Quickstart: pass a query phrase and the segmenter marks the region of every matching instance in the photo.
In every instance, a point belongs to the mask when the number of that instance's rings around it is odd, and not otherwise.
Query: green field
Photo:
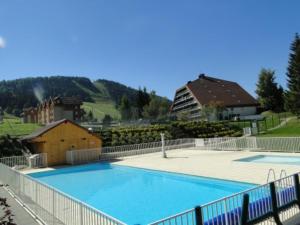
[[[90,110],[93,114],[94,118],[99,119],[101,120],[104,116],[106,114],[110,115],[114,120],[116,120],[120,119],[120,114],[118,110],[116,108],[114,102],[110,101],[97,101],[94,103],[88,102],[84,102],[83,106],[81,107],[88,113]]]
[[[275,113],[268,111],[267,111],[261,114],[265,117],[265,118],[261,120],[257,121],[257,125],[260,132],[263,132],[267,130],[275,127],[279,125],[281,125],[279,124],[287,119],[287,118],[292,116],[292,114],[290,113]],[[231,121],[230,124],[233,125],[237,126],[241,128],[247,127],[251,127],[251,121]]]
[[[15,136],[23,136],[31,133],[35,130],[40,127],[38,124],[22,123],[22,122],[20,118],[5,116],[5,117],[2,123],[0,123],[0,136],[10,134],[8,135]]]
[[[284,137],[291,137],[300,136],[300,120],[295,118],[293,119],[292,119],[285,125],[279,128],[274,130],[268,131],[266,133],[258,135],[267,137],[265,136]]]

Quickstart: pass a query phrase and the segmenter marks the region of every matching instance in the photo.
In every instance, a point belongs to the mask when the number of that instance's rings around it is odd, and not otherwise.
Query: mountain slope
[[[84,101],[83,108],[87,111],[92,111],[95,117],[102,118],[105,114],[109,114],[116,119],[120,118],[120,114],[116,107],[120,100],[124,94],[128,96],[129,100],[134,101],[137,91],[137,90],[116,82],[107,80],[100,79],[94,82],[85,77],[50,76],[52,77],[32,77],[7,81],[0,81],[0,106],[7,112],[19,116],[23,109],[24,108],[32,106],[36,106],[39,102],[52,96],[78,96]]]

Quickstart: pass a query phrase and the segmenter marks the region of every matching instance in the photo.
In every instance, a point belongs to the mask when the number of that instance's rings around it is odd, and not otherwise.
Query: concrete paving
[[[245,182],[256,184],[265,184],[267,181],[268,170],[272,167],[275,171],[277,180],[279,178],[281,169],[284,169],[288,175],[291,174],[300,172],[300,165],[275,164],[269,163],[260,163],[236,161],[236,160],[247,157],[259,155],[267,155],[294,156],[300,156],[300,153],[281,153],[261,152],[239,151],[208,151],[206,150],[183,149],[179,150],[167,151],[168,158],[162,158],[161,153],[155,153],[130,157],[126,157],[121,160],[113,163],[115,164],[149,169],[160,170],[187,174],[201,176],[216,178],[231,180]]]
[[[6,198],[7,200],[8,205],[10,205],[10,210],[12,211],[14,223],[18,225],[39,225],[39,223],[35,220],[33,218],[15,199],[7,192],[7,190],[2,187],[0,187],[0,195],[2,198]]]

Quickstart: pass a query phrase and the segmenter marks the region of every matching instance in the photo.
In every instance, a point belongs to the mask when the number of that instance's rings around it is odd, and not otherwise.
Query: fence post
[[[300,189],[299,176],[300,175],[296,174],[295,173],[294,178],[295,191],[296,197],[297,205],[299,208],[300,210]]]
[[[276,183],[272,182],[270,184],[270,191],[271,197],[272,209],[273,217],[275,221],[276,224],[278,225],[282,225],[282,224],[279,217],[279,213],[277,205],[277,197],[276,193],[275,184]]]
[[[248,221],[249,209],[249,194],[244,194],[243,197],[242,207],[241,218],[241,222],[240,220],[241,225],[247,225]]]
[[[196,206],[195,209],[195,213],[196,225],[203,225],[202,212],[201,208],[200,206]]]

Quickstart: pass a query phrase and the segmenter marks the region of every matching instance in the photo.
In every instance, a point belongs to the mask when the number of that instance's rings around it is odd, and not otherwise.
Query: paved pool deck
[[[259,155],[300,156],[300,153],[285,153],[263,152],[241,151],[216,151],[206,150],[184,149],[179,150],[167,151],[167,158],[162,158],[161,152],[127,157],[121,158],[112,162],[114,164],[121,165],[172,172],[181,173],[200,176],[223,179],[258,184],[265,184],[267,181],[268,172],[270,168],[274,168],[277,180],[279,178],[281,170],[284,169],[288,175],[300,172],[300,165],[277,164],[269,163],[259,163],[234,161],[239,159]],[[60,167],[54,168],[47,168],[22,171],[25,173],[37,172],[56,169]],[[271,180],[273,180],[273,176],[271,176]]]
[[[135,167],[158,170],[188,174],[223,179],[259,184],[265,184],[267,181],[268,172],[270,168],[274,168],[277,180],[279,178],[281,170],[284,169],[288,175],[300,172],[300,165],[277,164],[269,163],[259,163],[234,161],[242,158],[260,155],[300,156],[300,153],[284,153],[262,152],[240,151],[211,151],[203,150],[182,149],[178,150],[167,151],[167,158],[162,158],[162,153],[154,153],[123,158],[119,161],[112,163],[119,165],[131,166]],[[273,181],[273,176],[270,177]]]

